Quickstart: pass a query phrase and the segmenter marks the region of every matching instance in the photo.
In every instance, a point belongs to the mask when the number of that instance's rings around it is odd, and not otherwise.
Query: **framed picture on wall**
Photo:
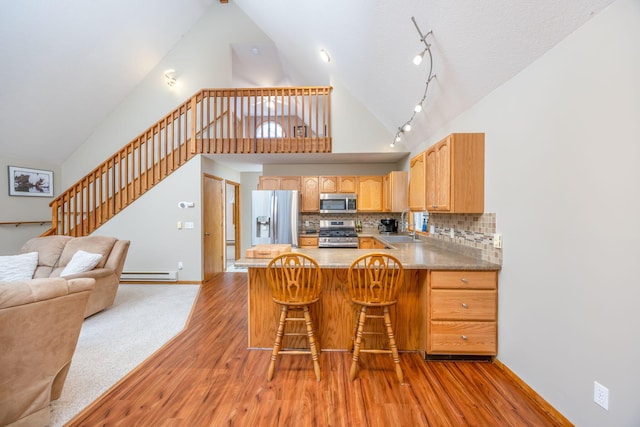
[[[9,181],[9,196],[16,196],[47,197],[53,197],[54,186],[53,185],[53,171],[13,166],[8,166]]]

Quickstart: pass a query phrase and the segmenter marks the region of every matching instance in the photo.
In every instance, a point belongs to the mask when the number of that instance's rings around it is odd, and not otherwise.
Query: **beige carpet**
[[[51,405],[51,427],[62,426],[183,329],[199,290],[199,285],[146,284],[148,285],[120,285],[114,305],[110,308],[94,315],[84,321],[77,346],[61,397]]]

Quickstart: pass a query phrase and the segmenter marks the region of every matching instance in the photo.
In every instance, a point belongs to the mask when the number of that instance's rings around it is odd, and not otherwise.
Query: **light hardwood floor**
[[[495,365],[487,362],[424,361],[418,353],[400,353],[406,384],[398,384],[391,357],[384,355],[361,355],[359,378],[349,382],[350,352],[323,352],[320,357],[323,380],[316,382],[310,356],[281,356],[272,382],[266,380],[271,352],[247,349],[247,273],[221,273],[203,286],[188,325],[184,331],[71,421],[67,426],[483,426],[562,426],[562,422],[541,408]]]

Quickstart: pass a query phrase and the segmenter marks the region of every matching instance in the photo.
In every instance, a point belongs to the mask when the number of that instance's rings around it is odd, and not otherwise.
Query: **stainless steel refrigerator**
[[[253,190],[252,195],[252,245],[263,244],[290,244],[294,247],[298,247],[298,235],[300,224],[300,192],[292,190]]]

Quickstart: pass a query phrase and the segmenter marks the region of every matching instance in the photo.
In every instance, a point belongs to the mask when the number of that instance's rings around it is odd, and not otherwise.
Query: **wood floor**
[[[266,381],[270,352],[258,350],[247,350],[247,273],[222,273],[203,286],[187,329],[70,422],[68,426],[447,426],[558,426],[563,425],[540,408],[491,362],[424,361],[418,353],[400,353],[406,384],[398,384],[391,357],[387,355],[362,354],[359,378],[349,382],[350,354],[346,352],[323,352],[320,357],[323,380],[316,382],[310,356],[281,356],[272,382]]]

